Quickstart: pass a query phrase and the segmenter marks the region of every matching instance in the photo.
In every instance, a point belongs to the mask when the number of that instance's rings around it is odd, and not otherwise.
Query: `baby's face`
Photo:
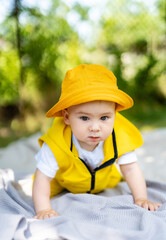
[[[72,131],[74,135],[78,140],[81,147],[89,151],[93,151],[100,141],[105,141],[113,131],[113,127],[115,118],[115,103],[107,101],[92,101],[94,102],[90,102],[81,104],[74,106],[69,107],[68,109],[63,111],[64,120],[66,124],[71,126]]]

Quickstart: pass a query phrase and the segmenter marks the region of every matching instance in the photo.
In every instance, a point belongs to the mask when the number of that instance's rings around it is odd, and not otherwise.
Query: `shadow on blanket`
[[[52,207],[56,209],[60,214],[60,216],[45,220],[37,220],[33,219],[34,211],[32,200],[30,192],[31,186],[31,176],[22,176],[22,179],[15,175],[12,170],[0,170],[0,225],[1,230],[0,234],[2,240],[14,239],[19,240],[29,239],[36,240],[48,239],[89,240],[94,240],[98,239],[109,240],[129,240],[138,239],[154,240],[158,239],[162,240],[166,240],[166,185],[158,182],[147,181],[149,199],[164,204],[155,212],[150,212],[133,204],[133,200],[130,191],[125,182],[120,183],[115,189],[107,189],[103,192],[97,195],[91,194],[73,194],[65,192],[57,197],[52,199]]]

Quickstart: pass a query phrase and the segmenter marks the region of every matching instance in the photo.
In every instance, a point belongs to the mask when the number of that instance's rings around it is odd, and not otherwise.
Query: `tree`
[[[13,103],[19,106],[20,113],[24,114],[27,107],[33,108],[37,102],[48,102],[43,106],[46,107],[55,101],[59,94],[59,86],[62,79],[67,68],[77,64],[81,61],[78,52],[78,46],[81,46],[77,33],[71,28],[66,19],[66,15],[70,9],[65,4],[58,0],[52,1],[52,6],[46,14],[42,14],[40,9],[36,7],[32,8],[22,5],[22,0],[14,0],[10,15],[5,20],[2,24],[3,31],[3,35],[1,35],[1,41],[5,44],[5,48],[1,49],[1,53],[0,60],[5,63],[0,65],[0,74],[1,80],[0,84],[1,100],[1,104],[6,105]],[[57,93],[55,93],[57,88]]]
[[[98,47],[102,49],[106,54],[105,61],[105,65],[109,67],[117,75],[120,89],[121,87],[140,101],[138,102],[145,101],[143,96],[147,96],[148,101],[144,104],[150,103],[150,100],[161,104],[165,103],[165,97],[162,92],[162,90],[159,86],[159,80],[165,69],[165,46],[163,46],[163,37],[165,36],[165,32],[164,28],[165,24],[163,20],[163,1],[159,3],[160,9],[160,13],[157,8],[157,5],[154,12],[150,11],[146,6],[144,2],[136,2],[132,0],[127,0],[123,1],[119,0],[115,2],[108,1],[108,5],[103,14],[101,21],[101,33],[98,42]],[[162,15],[162,18],[159,16]]]

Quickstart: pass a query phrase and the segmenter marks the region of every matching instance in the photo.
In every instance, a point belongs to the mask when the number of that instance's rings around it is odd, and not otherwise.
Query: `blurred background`
[[[52,123],[52,119],[46,119],[45,114],[48,109],[53,106],[60,96],[60,86],[67,70],[83,63],[90,64],[101,64],[113,71],[118,79],[118,84],[119,88],[125,91],[134,99],[135,105],[132,109],[122,112],[122,114],[128,117],[141,131],[155,128],[166,127],[166,0],[152,0],[148,1],[138,0],[86,0],[49,0],[45,1],[35,0],[0,0],[0,147],[6,146],[11,142],[23,137],[29,136],[39,131],[44,133]]]

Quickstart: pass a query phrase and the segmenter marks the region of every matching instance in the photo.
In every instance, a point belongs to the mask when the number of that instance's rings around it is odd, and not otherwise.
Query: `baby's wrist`
[[[134,198],[134,200],[135,202],[140,201],[147,201],[149,199],[146,197],[136,197],[138,198]]]
[[[42,212],[51,211],[53,209],[49,208],[44,209],[36,210],[36,214],[38,214]]]

